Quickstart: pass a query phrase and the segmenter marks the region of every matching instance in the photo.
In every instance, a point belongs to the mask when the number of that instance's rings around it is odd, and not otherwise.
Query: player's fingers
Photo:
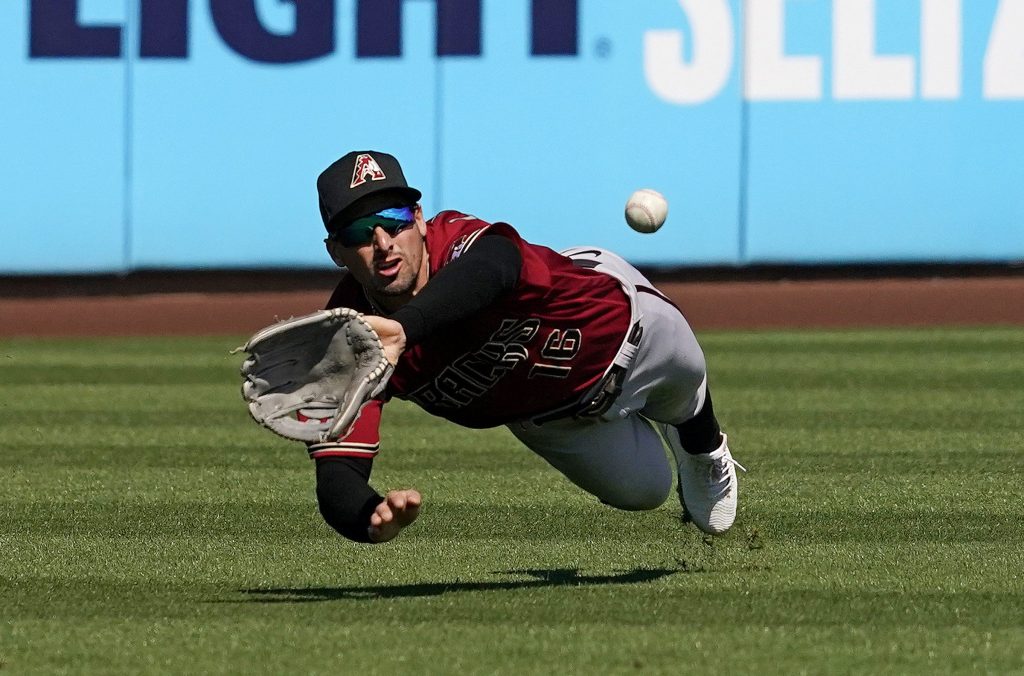
[[[404,492],[400,491],[395,491],[388,494],[388,503],[395,511],[401,511],[405,509],[406,505],[406,498]]]
[[[406,507],[401,514],[407,519],[407,522],[411,522],[418,515],[420,507],[418,504],[412,504],[411,502],[407,502]]]
[[[375,509],[374,515],[380,518],[380,524],[376,525],[387,523],[393,520],[394,515],[387,502],[383,502]]]
[[[420,508],[419,504],[415,504],[408,498],[406,502],[406,507],[398,516],[403,527],[411,524],[417,519]]]

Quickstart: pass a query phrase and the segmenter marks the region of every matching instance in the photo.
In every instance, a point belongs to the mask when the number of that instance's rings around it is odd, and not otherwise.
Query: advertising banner
[[[253,268],[327,265],[314,185],[319,171],[349,150],[378,149],[398,155],[427,212],[451,208],[515,225],[527,238],[557,248],[586,243],[612,248],[636,263],[663,266],[722,264],[911,261],[1008,261],[1024,259],[1024,0],[250,0],[19,0],[0,4],[0,180],[0,227],[6,235],[0,273],[120,272],[143,268]],[[621,211],[630,192],[645,187],[660,191],[670,200],[669,223],[654,235],[639,235],[626,228]]]

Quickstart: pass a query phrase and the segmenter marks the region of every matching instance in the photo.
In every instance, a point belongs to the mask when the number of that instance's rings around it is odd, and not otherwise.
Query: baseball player
[[[397,159],[380,151],[356,151],[337,160],[320,175],[317,184],[328,252],[335,263],[347,269],[327,305],[360,310],[380,337],[394,372],[383,395],[366,403],[349,433],[334,441],[308,444],[309,455],[315,460],[319,507],[326,522],[349,539],[362,542],[388,542],[417,518],[423,497],[412,487],[380,495],[367,483],[378,451],[381,410],[391,396],[412,401],[430,413],[472,429],[506,425],[518,439],[575,484],[610,506],[626,510],[650,510],[662,504],[671,492],[673,470],[661,439],[673,450],[681,502],[687,517],[706,533],[723,533],[733,525],[737,507],[737,468],[713,410],[703,353],[681,311],[630,265],[610,251],[584,246],[559,253],[526,241],[507,223],[489,223],[458,211],[443,211],[426,221],[418,203],[422,193],[408,186]]]

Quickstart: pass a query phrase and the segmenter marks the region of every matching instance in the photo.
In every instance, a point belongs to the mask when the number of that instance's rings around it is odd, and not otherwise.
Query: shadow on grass
[[[252,596],[247,602],[272,603],[292,603],[315,602],[348,599],[372,599],[438,596],[451,593],[606,585],[619,585],[647,583],[681,572],[700,572],[686,568],[685,564],[678,568],[637,569],[610,575],[582,575],[578,569],[537,569],[504,571],[504,575],[528,576],[533,579],[483,582],[461,581],[392,585],[340,587],[245,589],[240,592]]]

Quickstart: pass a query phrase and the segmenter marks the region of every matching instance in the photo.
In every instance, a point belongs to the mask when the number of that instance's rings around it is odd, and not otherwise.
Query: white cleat
[[[727,437],[723,433],[721,445],[712,452],[703,454],[689,454],[680,448],[674,449],[677,462],[679,482],[678,487],[681,502],[688,517],[700,530],[710,534],[720,534],[726,532],[734,523],[737,511],[738,483],[736,468],[747,470],[733,459],[727,444]]]

